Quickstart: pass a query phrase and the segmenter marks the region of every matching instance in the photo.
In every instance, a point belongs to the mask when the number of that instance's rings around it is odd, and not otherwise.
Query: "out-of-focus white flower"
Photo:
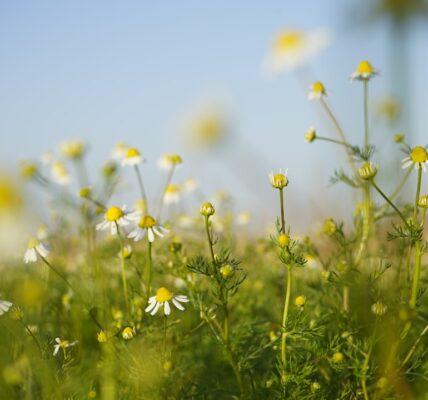
[[[169,184],[166,189],[165,191],[163,200],[165,204],[176,204],[180,201],[181,193],[181,189],[179,185],[173,184]]]
[[[195,191],[199,186],[199,185],[196,179],[192,178],[188,178],[190,179],[185,180],[183,184],[183,189],[184,191],[189,193]]]
[[[26,264],[32,262],[36,262],[38,257],[38,255],[44,258],[46,258],[49,253],[49,251],[47,247],[41,242],[37,239],[33,238],[29,240],[24,256],[24,261]]]
[[[61,185],[66,185],[70,183],[70,176],[69,172],[65,166],[61,161],[57,160],[51,164],[51,174],[54,181]]]
[[[281,31],[275,36],[269,53],[265,60],[264,64],[267,70],[276,73],[295,69],[305,64],[314,56],[329,45],[331,41],[331,33],[326,29],[319,29],[306,32],[301,30],[288,28]]]
[[[63,142],[60,146],[61,153],[66,157],[74,160],[79,159],[83,156],[86,150],[86,146],[85,145],[82,141],[78,140],[68,140],[70,141]]]
[[[126,157],[128,149],[128,147],[125,143],[121,142],[120,142],[116,144],[113,149],[112,154],[113,159],[118,160],[118,161],[123,159]]]
[[[128,166],[126,165],[133,166],[138,165],[145,161],[145,160],[141,155],[138,149],[132,147],[127,149],[125,157],[123,158],[121,162],[122,166]]]
[[[2,315],[8,312],[11,307],[12,307],[13,303],[10,302],[5,300],[0,300],[0,315]]]
[[[236,223],[241,226],[245,226],[249,224],[251,220],[251,213],[248,211],[244,211],[239,214],[238,215],[236,219]]]
[[[177,154],[165,154],[159,159],[158,164],[159,168],[166,170],[170,170],[183,162],[181,156]]]

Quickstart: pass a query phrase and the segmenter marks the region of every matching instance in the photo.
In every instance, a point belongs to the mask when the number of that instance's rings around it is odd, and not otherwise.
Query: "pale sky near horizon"
[[[149,188],[158,188],[163,179],[156,168],[156,160],[163,152],[174,151],[182,153],[185,162],[177,178],[196,177],[207,194],[224,188],[237,198],[238,209],[250,208],[253,214],[270,214],[276,198],[269,187],[267,176],[271,169],[288,168],[291,183],[289,190],[291,219],[299,229],[310,223],[311,219],[326,216],[333,202],[338,213],[347,214],[348,203],[337,201],[343,191],[329,186],[329,177],[335,168],[345,163],[340,150],[323,143],[306,144],[302,135],[312,125],[327,137],[332,131],[315,105],[306,101],[306,92],[292,74],[284,74],[273,79],[266,79],[261,72],[261,64],[274,34],[283,27],[310,29],[325,27],[333,31],[334,39],[329,48],[312,61],[313,75],[324,81],[331,94],[330,101],[353,141],[358,141],[362,131],[362,85],[349,83],[349,76],[361,59],[368,59],[382,72],[370,87],[372,105],[388,93],[389,75],[388,31],[386,23],[355,26],[352,20],[353,1],[326,0],[310,1],[164,1],[4,1],[0,3],[0,106],[1,158],[12,163],[24,159],[37,159],[45,150],[55,150],[58,143],[67,138],[82,138],[90,145],[89,163],[94,170],[110,155],[112,146],[120,140],[139,147],[148,160],[144,172]],[[232,116],[237,135],[243,142],[235,141],[235,148],[228,150],[227,155],[204,155],[191,153],[178,138],[178,125],[199,103],[222,104]],[[428,88],[428,78],[425,71],[428,46],[426,25],[419,23],[411,31],[410,66],[413,139],[428,142],[425,132],[425,94]],[[388,160],[393,151],[401,157],[391,140],[393,131],[373,119],[372,124],[374,141]]]

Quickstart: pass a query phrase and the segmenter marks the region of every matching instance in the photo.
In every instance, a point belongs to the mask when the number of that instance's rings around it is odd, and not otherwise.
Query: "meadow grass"
[[[331,181],[347,185],[361,198],[346,225],[332,217],[325,220],[320,234],[295,235],[287,220],[287,190],[290,183],[286,172],[272,173],[266,181],[277,194],[277,203],[265,205],[278,211],[273,232],[256,236],[243,235],[227,202],[201,204],[199,210],[189,210],[185,228],[181,216],[165,212],[165,205],[179,201],[182,189],[174,184],[174,172],[183,160],[176,154],[163,156],[160,165],[166,169],[166,183],[158,201],[151,204],[144,183],[143,158],[137,148],[120,145],[116,150],[122,166],[134,173],[134,183],[141,195],[133,208],[120,208],[114,201],[123,180],[118,163],[110,162],[104,167],[99,181],[90,185],[85,169],[85,144],[70,141],[61,148],[66,163],[45,156],[53,176],[32,162],[21,164],[21,175],[41,187],[49,196],[50,229],[40,228],[17,259],[2,261],[0,317],[0,398],[5,399],[246,399],[428,399],[428,366],[427,351],[428,313],[425,294],[427,280],[424,259],[428,247],[424,228],[428,197],[420,192],[428,159],[426,147],[409,145],[402,134],[394,139],[407,155],[403,165],[411,169],[404,171],[391,195],[385,193],[376,179],[382,170],[374,161],[376,150],[370,143],[368,88],[377,71],[366,61],[361,62],[351,78],[362,81],[364,124],[361,147],[351,144],[327,102],[327,92],[321,81],[313,84],[309,98],[319,102],[337,130],[337,137],[320,137],[314,129],[304,136],[310,144],[322,139],[342,148],[350,165],[336,171]],[[2,215],[21,212],[11,185],[4,179],[0,183]],[[69,167],[73,167],[81,188],[78,196],[63,187],[70,181]],[[411,203],[395,201],[406,187],[412,187]]]

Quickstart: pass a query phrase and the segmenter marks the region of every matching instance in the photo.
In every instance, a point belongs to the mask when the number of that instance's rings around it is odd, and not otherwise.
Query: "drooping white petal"
[[[158,302],[154,303],[157,305],[155,307],[150,313],[152,316],[156,314],[158,311],[160,307],[161,303]]]
[[[166,316],[170,315],[171,311],[171,309],[168,301],[165,301],[164,304],[164,315]]]
[[[109,224],[108,221],[105,220],[101,222],[96,225],[96,230],[103,230],[107,228]]]
[[[176,300],[178,300],[180,302],[189,302],[189,300],[187,296],[183,295],[177,295],[175,296],[174,296]]]
[[[49,251],[43,243],[39,243],[36,247],[37,252],[43,257],[46,258],[49,253]]]
[[[36,262],[37,260],[37,254],[35,249],[33,248],[29,248],[31,249],[27,249],[24,255],[24,261],[26,264],[32,262]]]
[[[156,306],[159,303],[156,301],[152,301],[154,302],[150,302],[150,304],[146,307],[145,312],[146,312],[150,313]]]
[[[177,299],[173,298],[172,297],[172,302],[175,306],[178,309],[182,311],[184,310],[184,308]]]
[[[58,344],[56,345],[54,345],[54,349],[53,356],[56,356],[59,351],[60,347],[60,345]]]
[[[147,230],[148,234],[148,238],[149,242],[153,242],[155,238],[152,228],[148,228]]]
[[[155,225],[152,229],[154,233],[160,237],[164,237],[164,234],[159,231],[156,227]]]

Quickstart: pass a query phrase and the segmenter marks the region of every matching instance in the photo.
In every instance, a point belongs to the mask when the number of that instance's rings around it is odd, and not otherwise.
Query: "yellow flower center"
[[[312,91],[318,93],[324,94],[325,92],[325,88],[322,82],[318,81],[312,85]]]
[[[271,182],[273,187],[275,188],[282,189],[282,188],[287,186],[288,184],[288,180],[287,178],[284,174],[280,173],[279,173],[272,176],[272,180]]]
[[[375,71],[371,64],[367,61],[361,61],[358,65],[357,69],[357,73],[361,75],[370,75],[374,73]]]
[[[146,229],[151,228],[157,224],[156,220],[152,217],[148,215],[140,219],[139,224],[138,224],[140,228]]]
[[[416,146],[412,151],[410,155],[411,158],[414,163],[424,163],[424,162],[428,161],[428,153],[425,148],[424,148],[420,146]]]
[[[182,159],[180,155],[176,154],[169,154],[164,156],[165,157],[165,161],[174,165],[177,165],[182,163]]]
[[[162,303],[171,300],[174,294],[167,289],[163,287],[162,287],[158,289],[156,293],[156,300],[160,303]]]
[[[131,158],[140,156],[140,151],[139,153],[138,149],[134,148],[129,148],[127,151],[126,158]]]
[[[69,345],[69,341],[67,340],[61,340],[59,344],[59,345],[61,348],[65,348]]]
[[[27,247],[29,248],[27,249],[32,249],[39,245],[39,241],[37,239],[33,238],[31,238],[28,243]]]
[[[287,31],[285,31],[280,34],[279,35],[276,40],[275,47],[279,50],[283,52],[284,52],[298,48],[301,44],[303,40],[301,33],[297,31],[291,30]]]
[[[178,185],[173,184],[169,184],[167,188],[166,189],[166,193],[172,194],[179,193],[180,189]]]
[[[122,209],[118,207],[114,206],[112,207],[110,207],[105,214],[105,217],[107,221],[114,222],[118,220],[125,215]]]

